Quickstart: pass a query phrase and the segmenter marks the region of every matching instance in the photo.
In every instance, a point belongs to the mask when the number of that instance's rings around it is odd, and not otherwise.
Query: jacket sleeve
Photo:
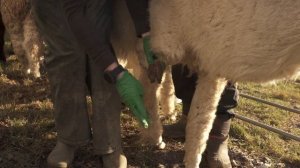
[[[142,34],[150,31],[149,17],[149,13],[148,9],[149,5],[149,1],[147,0],[126,0],[127,6],[134,23],[136,31],[137,36],[140,37]]]

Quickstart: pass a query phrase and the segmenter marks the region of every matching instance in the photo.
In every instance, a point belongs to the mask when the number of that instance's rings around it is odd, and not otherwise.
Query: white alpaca
[[[152,42],[152,47],[163,59],[173,63],[183,63],[187,64],[198,73],[198,84],[193,99],[188,118],[186,130],[185,158],[184,159],[185,167],[190,168],[197,168],[201,160],[201,155],[206,146],[206,142],[214,120],[216,107],[225,84],[225,80],[238,81],[267,82],[273,80],[293,77],[300,69],[300,0],[164,0],[151,0],[150,15]]]
[[[31,73],[36,77],[40,77],[40,71],[39,73],[40,63],[40,59],[43,54],[43,46],[41,38],[37,30],[37,28],[33,19],[31,5],[29,0],[0,0],[0,11],[2,15],[3,22],[10,37],[13,47],[15,53],[27,71],[27,73]]]

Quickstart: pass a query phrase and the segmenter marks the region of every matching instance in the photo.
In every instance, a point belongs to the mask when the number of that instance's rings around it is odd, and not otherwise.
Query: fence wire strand
[[[257,121],[241,115],[231,112],[232,115],[236,118],[249,123],[260,127],[270,131],[278,134],[284,137],[300,142],[300,136],[294,135],[285,131],[282,130],[268,125]],[[300,114],[300,110],[284,106],[271,102],[265,100],[252,96],[246,94],[240,93],[239,95],[242,97],[252,100],[256,101],[272,106],[282,109],[292,112],[297,113],[295,114]]]

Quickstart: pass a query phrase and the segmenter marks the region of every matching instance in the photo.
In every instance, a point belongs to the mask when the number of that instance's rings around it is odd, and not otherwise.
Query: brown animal
[[[40,59],[43,54],[43,44],[40,36],[37,30],[37,28],[33,19],[31,7],[30,0],[0,0],[0,10],[2,17],[4,25],[10,37],[13,47],[15,53],[18,57],[27,72],[28,73],[32,74],[36,77],[40,77],[40,71],[39,73],[40,65]]]

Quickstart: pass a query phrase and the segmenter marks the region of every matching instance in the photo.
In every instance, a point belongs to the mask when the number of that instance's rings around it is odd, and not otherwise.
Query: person
[[[230,110],[237,106],[238,96],[238,91],[235,85],[229,82],[224,90],[216,112],[216,118],[213,125],[207,145],[206,152],[206,162],[207,166],[212,168],[219,167],[231,167],[230,159],[228,155],[228,146],[227,146],[232,115],[230,114]],[[185,136],[185,129],[187,120],[187,116],[190,108],[197,81],[197,74],[193,74],[189,76],[190,73],[187,67],[181,64],[172,66],[172,76],[175,88],[175,95],[182,100],[183,107],[182,108],[182,116],[178,123],[164,126],[163,136],[173,138],[181,138]],[[153,62],[156,58],[154,53],[151,51],[151,47],[149,41],[151,36],[149,23],[148,0],[126,0],[127,5],[135,26],[137,36],[143,39],[144,50],[149,64],[148,75],[152,82],[160,82],[165,67],[158,61]]]
[[[215,168],[216,167],[228,168],[232,166],[230,160],[228,153],[228,141],[232,115],[230,111],[238,105],[238,91],[235,84],[228,82],[223,92],[217,108],[215,121],[214,121],[212,129],[209,136],[205,153],[206,156],[204,162],[200,164],[207,164],[203,167]],[[172,73],[176,96],[182,100],[182,115],[180,119],[177,123],[169,125],[164,125],[164,130],[163,137],[176,138],[184,138],[185,134],[185,130],[187,122],[187,118],[196,86],[196,83],[198,78],[196,73],[191,74],[187,66],[177,64],[172,67]]]
[[[92,139],[96,154],[99,155],[105,168],[126,167],[127,163],[126,158],[122,152],[120,132],[120,116],[121,106],[120,97],[136,116],[144,127],[148,127],[148,117],[143,102],[143,91],[139,82],[127,71],[123,67],[119,65],[109,40],[112,12],[112,2],[108,0],[33,0],[32,3],[38,27],[46,43],[47,47],[45,58],[45,65],[50,82],[53,99],[55,120],[57,132],[57,144],[47,158],[47,162],[50,167],[69,167],[73,160],[75,151],[79,146],[88,142]],[[89,91],[92,99],[92,108],[93,114],[90,121],[87,113],[86,94],[87,90]]]

